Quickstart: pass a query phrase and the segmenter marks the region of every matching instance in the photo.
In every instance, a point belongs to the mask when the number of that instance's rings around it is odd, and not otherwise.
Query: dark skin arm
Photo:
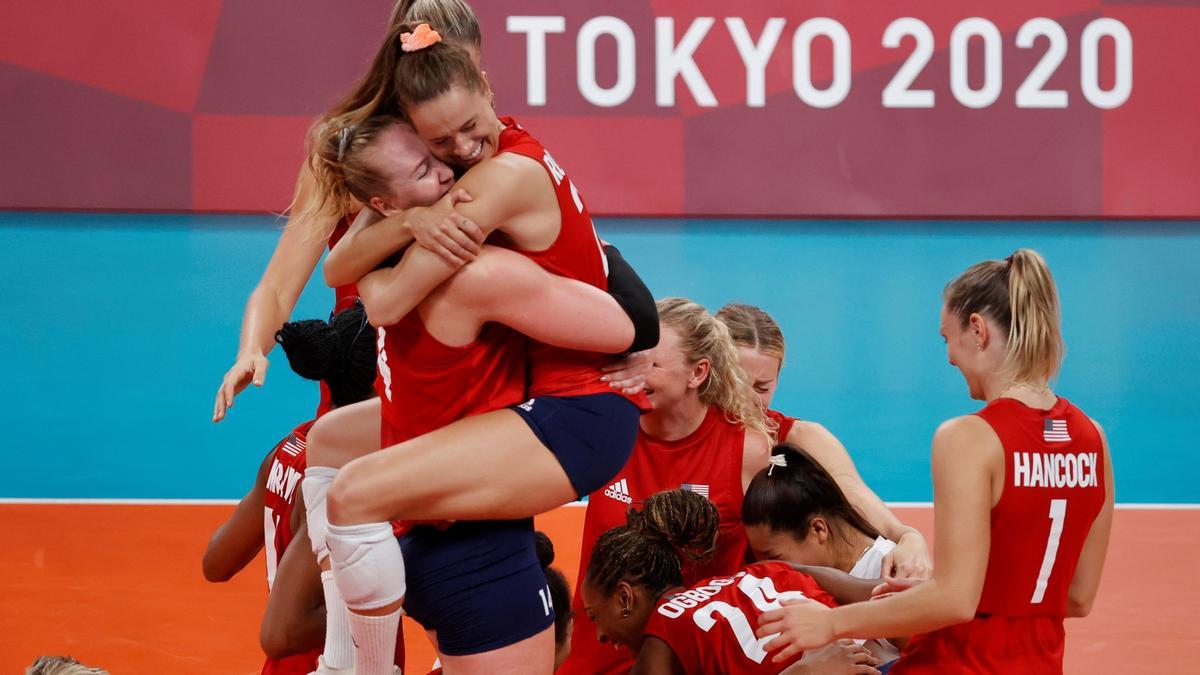
[[[817,582],[819,586],[831,595],[839,605],[843,605],[871,600],[873,590],[882,580],[859,579],[837,569],[817,566],[801,565],[789,562],[794,569],[811,577]]]
[[[260,628],[260,643],[265,653],[272,658],[280,658],[320,647],[324,641],[326,615],[320,569],[312,552],[305,521],[301,515],[298,525],[293,525],[295,534],[279,564]],[[296,505],[292,513],[304,513],[302,497],[298,490]]]
[[[653,636],[647,636],[632,668],[631,675],[686,675],[681,664],[672,649],[665,641]]]
[[[788,562],[794,569],[810,576],[841,605],[869,601],[873,591],[882,581],[881,579],[859,579],[839,570],[832,568],[816,566],[801,565]],[[902,638],[895,637],[888,640],[901,649],[908,641],[908,637]]]
[[[264,507],[263,494],[266,480],[274,455],[273,449],[263,460],[250,491],[243,497],[228,520],[213,533],[203,557],[202,567],[205,578],[211,582],[227,582],[255,558],[264,545]]]

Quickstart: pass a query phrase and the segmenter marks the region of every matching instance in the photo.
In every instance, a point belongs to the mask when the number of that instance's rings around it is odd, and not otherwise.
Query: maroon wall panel
[[[502,112],[517,116],[576,178],[594,211],[601,214],[918,217],[1200,217],[1200,3],[1195,0],[1024,0],[968,5],[950,0],[916,0],[897,5],[839,0],[731,2],[709,0],[487,0],[476,7],[484,29],[484,62]],[[99,3],[42,3],[14,0],[0,7],[0,107],[7,132],[0,136],[0,208],[53,208],[251,211],[283,210],[290,200],[306,127],[360,76],[379,44],[391,6],[387,1],[198,0],[182,3],[122,0]],[[689,34],[696,44],[690,53],[680,47]]]

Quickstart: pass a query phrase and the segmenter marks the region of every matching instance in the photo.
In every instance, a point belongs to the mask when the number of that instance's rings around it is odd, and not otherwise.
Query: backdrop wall
[[[823,216],[1200,217],[1200,73],[1200,6],[1184,0],[1015,0],[969,7],[953,0],[914,0],[899,6],[829,0],[734,3],[698,0],[481,0],[476,3],[485,34],[484,61],[502,112],[514,114],[548,145],[581,187],[594,212],[605,214]],[[383,0],[293,3],[280,0],[110,0],[101,4],[12,1],[0,6],[0,208],[240,211],[281,210],[290,198],[306,127],[363,72],[384,31],[391,4]]]

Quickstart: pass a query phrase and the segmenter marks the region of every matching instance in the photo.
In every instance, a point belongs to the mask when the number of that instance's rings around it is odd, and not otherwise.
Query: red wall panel
[[[707,0],[491,0],[476,7],[484,30],[484,63],[501,111],[518,117],[574,175],[594,212],[603,214],[918,217],[1200,217],[1200,40],[1200,7],[1172,0],[1023,0],[970,6],[948,0],[916,0],[899,6],[826,0],[764,0],[740,5]],[[377,48],[391,4],[383,0],[305,3],[243,0],[155,3],[136,0],[68,6],[19,0],[0,8],[0,107],[10,128],[29,129],[0,139],[0,208],[280,210],[289,203],[307,124],[351,85]],[[532,17],[551,17],[542,60],[534,59],[529,32],[516,26]],[[689,33],[696,40],[693,53],[672,55]],[[1032,74],[1045,65],[1048,76],[1036,94]],[[1128,97],[1103,94],[1122,83],[1129,86]],[[1065,97],[1065,105],[1043,108],[1046,97]],[[902,29],[903,36],[888,47],[885,33]],[[1097,28],[1121,35],[1086,40]],[[760,48],[760,65],[742,55]],[[911,108],[912,96],[933,101]],[[588,39],[585,27],[603,29]]]

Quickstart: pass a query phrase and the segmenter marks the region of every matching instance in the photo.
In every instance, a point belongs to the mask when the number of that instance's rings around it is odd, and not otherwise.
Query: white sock
[[[348,612],[334,578],[332,571],[323,571],[321,577],[327,613],[325,641],[321,660],[324,665],[336,669],[353,667],[355,654],[349,623]],[[329,489],[338,472],[336,468],[321,466],[308,466],[300,486],[304,495],[309,535],[318,563],[329,557],[327,543],[327,518],[326,497]]]
[[[351,668],[355,666],[355,649],[350,622],[350,615],[342,599],[331,570],[321,572],[321,579],[324,592],[327,612],[325,640],[322,657],[324,664],[332,668]]]
[[[393,675],[397,637],[402,611],[398,608],[395,612],[382,616],[367,616],[349,612],[350,627],[358,647],[355,666],[355,675]]]

